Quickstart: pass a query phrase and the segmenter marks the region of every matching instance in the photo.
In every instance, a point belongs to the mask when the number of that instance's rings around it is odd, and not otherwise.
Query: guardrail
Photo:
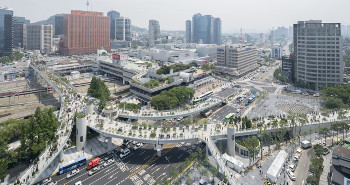
[[[220,105],[223,101],[224,100],[214,99],[212,101],[200,104],[192,109],[180,111],[156,111],[158,112],[152,111],[153,112],[147,111],[140,111],[139,113],[135,113],[132,111],[121,109],[119,109],[118,114],[119,117],[127,118],[132,119],[151,120],[170,119],[175,118],[184,117],[196,114],[211,108],[215,106]]]

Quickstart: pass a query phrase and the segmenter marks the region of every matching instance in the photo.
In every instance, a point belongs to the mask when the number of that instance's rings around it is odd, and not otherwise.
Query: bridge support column
[[[112,148],[112,137],[108,137],[108,150],[111,150]]]
[[[235,128],[233,127],[228,126],[227,129],[227,144],[228,154],[231,156],[235,156]]]
[[[160,157],[161,156],[162,146],[162,145],[157,143],[155,146],[155,148],[154,148],[157,152],[157,156]]]
[[[77,151],[82,151],[86,144],[86,140],[87,124],[87,119],[85,115],[83,118],[77,118],[76,125],[76,139]]]
[[[87,105],[85,108],[85,113],[88,114],[93,114],[93,105],[91,104],[92,105]]]
[[[62,149],[59,155],[59,162],[63,162],[64,160],[64,154]]]
[[[206,154],[208,157],[209,154],[209,150],[208,152],[209,148],[208,150],[208,144],[206,144]]]

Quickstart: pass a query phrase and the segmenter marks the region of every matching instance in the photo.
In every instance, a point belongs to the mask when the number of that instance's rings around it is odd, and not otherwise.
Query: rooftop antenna
[[[89,5],[89,1],[87,0],[86,7],[87,5],[87,11],[90,11],[88,9]]]

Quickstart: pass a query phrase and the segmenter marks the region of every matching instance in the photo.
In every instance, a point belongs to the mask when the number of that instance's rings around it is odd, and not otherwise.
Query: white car
[[[139,147],[143,146],[143,143],[137,143],[136,147],[137,146]]]
[[[289,177],[293,182],[294,180],[295,182],[296,178],[293,172],[289,169],[286,170],[286,171]]]
[[[94,174],[100,170],[100,166],[97,166],[93,168],[88,172],[89,177],[90,176]]]
[[[41,184],[42,185],[46,185],[51,182],[51,178],[50,177],[48,178],[43,180]]]
[[[290,164],[292,165],[289,165],[290,170],[293,172],[295,171],[296,167],[294,164]]]
[[[120,158],[124,158],[126,156],[130,154],[130,150],[129,149],[125,149],[123,153],[120,154]]]
[[[135,145],[139,142],[136,141],[131,142],[134,144],[132,145]]]
[[[80,171],[79,169],[76,169],[72,171],[68,174],[67,175],[66,179],[67,177],[67,179],[72,177],[78,174]]]
[[[79,181],[74,184],[76,185],[82,185],[82,183],[83,182]]]
[[[57,181],[52,182],[48,183],[48,185],[57,185]]]
[[[236,113],[240,113],[240,109],[238,109],[237,108]]]
[[[137,145],[133,147],[134,152],[135,151],[139,149],[141,147]]]
[[[104,167],[106,167],[115,162],[115,160],[114,159],[110,159],[102,165],[104,165]]]

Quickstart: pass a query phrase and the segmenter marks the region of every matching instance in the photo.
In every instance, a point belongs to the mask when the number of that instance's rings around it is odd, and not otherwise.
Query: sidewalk
[[[324,157],[323,165],[324,167],[323,171],[321,175],[319,184],[322,185],[328,185],[328,174],[330,171],[331,166],[332,166],[331,162],[332,158],[332,155],[333,151],[332,151]]]

